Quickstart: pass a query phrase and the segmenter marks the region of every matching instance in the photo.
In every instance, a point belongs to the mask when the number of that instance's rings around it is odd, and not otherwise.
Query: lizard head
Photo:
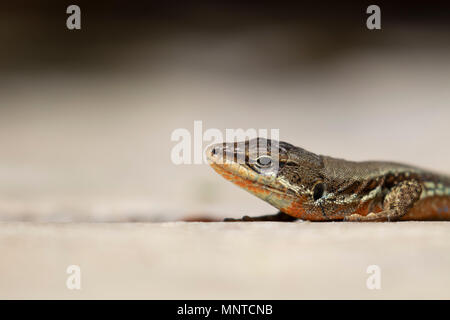
[[[260,138],[234,143],[223,143],[211,145],[206,152],[209,163],[215,171],[230,181],[269,203],[283,212],[293,216],[301,218],[305,214],[320,212],[319,200],[323,198],[326,192],[323,180],[323,162],[321,157],[289,143]]]

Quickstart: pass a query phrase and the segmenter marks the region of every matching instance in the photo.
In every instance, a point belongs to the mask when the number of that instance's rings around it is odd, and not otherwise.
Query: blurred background
[[[222,179],[206,165],[174,165],[169,158],[175,143],[169,138],[175,129],[186,128],[193,134],[194,120],[203,121],[203,130],[233,128],[280,129],[280,138],[316,153],[354,160],[393,160],[449,173],[450,142],[450,5],[446,2],[376,1],[381,8],[381,30],[366,29],[366,8],[372,2],[313,2],[280,3],[261,1],[222,2],[202,1],[187,2],[59,1],[3,1],[0,8],[0,221],[165,221],[200,215],[219,217],[272,213],[273,208]],[[71,3],[81,7],[81,30],[68,30],[66,9]]]

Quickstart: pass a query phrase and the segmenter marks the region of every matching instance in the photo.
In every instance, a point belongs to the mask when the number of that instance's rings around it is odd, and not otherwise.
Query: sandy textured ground
[[[202,298],[206,299],[229,298],[269,299],[330,298],[426,298],[450,298],[450,223],[443,222],[431,223],[416,222],[369,224],[320,223],[299,222],[295,223],[116,223],[75,223],[45,224],[12,222],[0,224],[0,298]],[[66,289],[66,267],[73,264],[80,265],[82,289],[77,292]],[[379,265],[381,269],[381,290],[370,290],[366,288],[367,265]]]

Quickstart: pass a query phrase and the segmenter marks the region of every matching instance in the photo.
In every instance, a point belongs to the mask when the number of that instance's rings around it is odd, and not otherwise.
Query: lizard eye
[[[271,157],[267,156],[260,156],[256,161],[257,165],[260,167],[270,167],[272,165],[272,161]]]
[[[316,201],[321,198],[322,198],[325,192],[325,185],[321,182],[317,183],[316,183],[313,188],[313,197],[314,201]]]

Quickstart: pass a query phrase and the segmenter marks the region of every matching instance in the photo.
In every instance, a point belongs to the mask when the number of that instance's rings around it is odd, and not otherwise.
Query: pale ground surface
[[[60,224],[12,223],[0,223],[0,298],[52,298],[75,299],[82,298],[221,299],[365,299],[369,298],[450,299],[450,255],[450,222],[424,223],[419,222],[364,224],[299,222],[295,223],[174,223]],[[66,267],[73,264],[81,266],[82,288],[79,292],[66,289]],[[381,290],[368,290],[366,286],[366,267],[375,264],[381,268]]]

